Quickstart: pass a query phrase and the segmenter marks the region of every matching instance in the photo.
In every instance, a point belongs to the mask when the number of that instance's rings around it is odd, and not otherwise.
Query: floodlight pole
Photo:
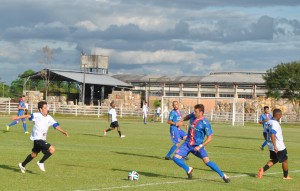
[[[85,98],[85,72],[86,64],[83,65],[83,71],[84,69],[83,74],[83,80],[82,95],[82,103],[84,106]]]

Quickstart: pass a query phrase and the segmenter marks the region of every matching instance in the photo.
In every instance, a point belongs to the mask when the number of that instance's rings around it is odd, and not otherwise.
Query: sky
[[[39,0],[1,0],[0,7],[0,80],[9,84],[27,69],[38,71],[45,68],[72,70],[80,70],[80,53],[105,55],[109,56],[109,74],[127,74],[176,75],[207,75],[212,72],[242,71],[251,72],[264,72],[278,64],[300,60],[300,0],[162,0],[53,0],[49,1]],[[43,58],[42,49],[46,45],[54,51],[54,57],[51,63],[47,65],[40,63]]]

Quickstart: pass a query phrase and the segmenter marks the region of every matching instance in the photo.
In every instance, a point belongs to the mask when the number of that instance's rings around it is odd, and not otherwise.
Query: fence
[[[100,106],[100,104],[95,106],[77,105],[78,104],[73,105],[69,105],[58,103],[49,104],[50,114],[53,115],[58,114],[78,116],[94,116],[99,118],[100,116],[107,115],[109,108],[108,106]],[[211,111],[206,111],[205,115],[210,121],[217,122],[230,122],[232,118],[232,113],[229,112],[225,113],[218,113]],[[117,113],[120,118],[125,117],[142,117],[142,108],[136,108],[130,109],[126,108],[118,107],[116,109]],[[4,102],[6,103],[0,103],[0,113],[3,115],[15,115],[18,110],[18,103]],[[235,116],[237,120],[244,122],[251,122],[258,123],[260,115],[260,112],[254,113],[245,113],[244,116],[241,114]],[[284,123],[299,123],[300,121],[299,117],[295,114],[283,114],[281,121]],[[37,104],[29,104],[29,113],[37,112]],[[155,113],[154,109],[150,109],[148,114],[151,119]],[[165,111],[164,115],[164,119],[166,120],[170,111]],[[182,110],[184,116],[185,115],[191,112],[190,110],[186,111]]]

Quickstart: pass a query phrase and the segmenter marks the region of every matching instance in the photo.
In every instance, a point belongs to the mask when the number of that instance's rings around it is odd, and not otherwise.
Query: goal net
[[[173,109],[172,104],[173,101],[179,101],[179,109],[182,113],[183,117],[193,112],[195,104],[203,104],[205,107],[205,111],[204,116],[212,122],[231,123],[233,127],[236,125],[240,125],[244,126],[244,99],[239,99],[223,97],[197,97],[175,96],[162,96],[161,103],[162,112],[161,117],[161,121],[162,123],[167,119],[170,112]]]

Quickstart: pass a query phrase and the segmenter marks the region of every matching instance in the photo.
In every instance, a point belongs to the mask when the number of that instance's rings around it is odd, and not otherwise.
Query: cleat
[[[27,132],[23,132],[26,134],[30,134],[30,132],[26,131]]]
[[[230,183],[230,179],[225,173],[224,176],[221,178],[223,179],[225,183]]]
[[[120,139],[121,138],[125,138],[126,136],[125,135],[121,135]]]
[[[184,156],[184,160],[188,160],[190,159],[186,156],[185,158]]]
[[[9,131],[10,127],[9,125],[6,125],[6,131]]]
[[[38,160],[37,164],[40,170],[44,172],[46,171],[44,165],[44,163],[40,163]]]
[[[166,155],[165,160],[171,160],[173,159],[169,156],[167,156]]]
[[[22,173],[26,173],[26,168],[22,166],[22,163],[19,163],[18,165]]]
[[[187,174],[188,175],[188,179],[192,180],[190,179],[192,179],[192,175],[193,169],[192,167],[189,167],[189,170]]]
[[[260,150],[263,151],[264,149],[264,147],[260,147]]]
[[[106,136],[106,130],[104,130],[103,133],[104,136]]]
[[[292,177],[288,176],[287,177],[283,177],[283,180],[289,180],[294,179]]]
[[[258,177],[260,179],[261,179],[264,173],[264,172],[263,168],[260,168],[258,172],[257,178]]]

